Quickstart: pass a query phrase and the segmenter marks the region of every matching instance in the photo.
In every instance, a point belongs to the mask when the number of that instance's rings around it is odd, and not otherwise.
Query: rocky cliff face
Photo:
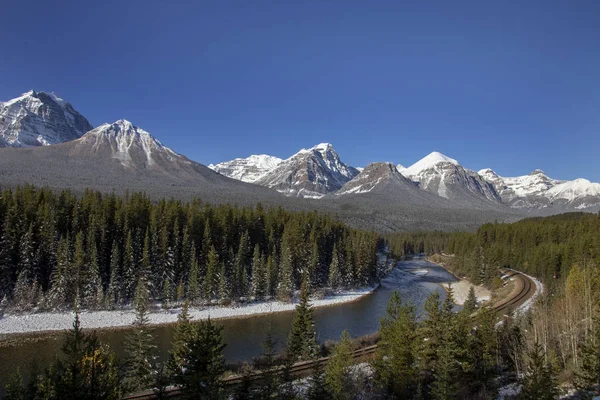
[[[0,104],[0,147],[28,147],[43,146],[71,141],[80,137],[87,132],[93,129],[90,123],[68,103],[52,93],[38,92],[32,90],[16,98]]]

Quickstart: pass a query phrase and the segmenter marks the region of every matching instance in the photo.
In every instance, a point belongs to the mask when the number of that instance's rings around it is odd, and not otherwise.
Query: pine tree
[[[125,245],[125,249],[123,254],[122,271],[121,269],[122,276],[121,283],[122,292],[122,296],[123,300],[128,300],[132,299],[134,292],[136,281],[135,264],[133,248],[133,243],[131,231],[128,230]]]
[[[552,366],[545,360],[543,349],[540,343],[536,341],[532,349],[528,354],[527,370],[524,377],[522,390],[519,399],[528,400],[544,400],[557,399],[559,392],[557,382]]]
[[[201,297],[200,289],[199,274],[199,268],[198,261],[195,256],[195,250],[196,249],[192,248],[192,259],[190,267],[188,282],[186,298],[190,305],[194,306],[198,305]]]
[[[309,286],[307,273],[305,274],[302,284],[299,303],[296,307],[291,330],[288,337],[287,348],[287,356],[291,361],[304,360],[310,360],[317,348],[316,335],[314,328],[313,310],[312,306],[309,302]]]
[[[193,337],[194,331],[189,314],[188,302],[184,302],[181,312],[179,313],[177,323],[174,329],[169,358],[168,367],[176,384],[183,384],[183,375],[187,369],[187,359],[185,358],[189,356],[189,344]]]
[[[119,248],[116,242],[114,242],[112,248],[110,262],[110,277],[109,284],[105,298],[105,307],[109,309],[114,309],[116,305],[120,303],[120,294],[122,291],[120,281],[120,255]]]
[[[217,277],[219,265],[218,255],[214,246],[211,246],[209,250],[207,255],[206,274],[204,281],[204,285],[203,292],[207,300],[211,300],[216,297],[215,282]]]
[[[15,372],[11,374],[5,388],[4,400],[26,400],[26,391],[22,375],[18,367]]]
[[[463,311],[469,315],[473,313],[477,308],[477,298],[475,293],[474,286],[471,286],[469,290],[468,296],[466,301],[464,303],[463,307]]]
[[[271,400],[277,396],[279,385],[279,380],[276,371],[276,356],[275,343],[273,339],[272,326],[270,322],[267,334],[263,347],[263,352],[260,358],[257,359],[255,363],[255,368],[261,371],[262,375],[262,380],[256,395],[256,400]]]
[[[417,351],[417,326],[415,308],[409,304],[403,305],[399,292],[395,291],[392,295],[388,303],[385,316],[381,318],[380,327],[381,338],[374,364],[378,383],[384,387],[388,394],[400,398],[410,398],[414,392],[417,381],[416,355]]]
[[[52,309],[58,309],[65,306],[68,297],[69,289],[69,279],[68,277],[70,260],[69,259],[69,248],[68,239],[61,237],[58,247],[57,263],[51,277],[51,284],[48,297],[48,306]]]
[[[254,250],[252,266],[252,293],[256,300],[260,300],[264,299],[266,292],[266,276],[265,272],[263,268],[263,262],[258,245],[256,245]]]
[[[339,288],[342,284],[342,278],[340,264],[339,254],[337,250],[337,245],[334,245],[332,256],[332,260],[330,264],[329,271],[329,286],[335,289]]]
[[[231,294],[229,288],[226,271],[225,264],[226,263],[222,262],[220,268],[218,276],[218,296],[219,300],[223,303],[227,301],[227,300],[231,298]]]
[[[162,293],[162,308],[166,310],[170,308],[171,307],[171,303],[173,299],[173,288],[171,284],[170,279],[165,279],[163,284]]]
[[[594,320],[594,325],[595,329],[585,342],[580,347],[580,364],[575,373],[575,385],[580,393],[584,393],[600,385],[600,319],[596,318]]]
[[[277,291],[277,296],[280,301],[288,301],[292,298],[294,290],[293,277],[292,263],[291,256],[292,258],[291,251],[288,244],[282,243],[282,253],[280,261],[280,273],[281,277],[278,284]]]
[[[127,390],[132,392],[150,388],[155,379],[154,375],[156,358],[155,354],[156,348],[154,336],[152,331],[149,327],[148,308],[149,301],[147,284],[144,280],[140,279],[136,286],[134,302],[136,317],[131,332],[126,335],[125,344],[127,355],[124,383]]]
[[[440,400],[451,399],[456,398],[458,391],[458,384],[457,379],[460,367],[456,337],[456,317],[453,311],[454,303],[452,290],[450,286],[447,291],[446,298],[442,306],[441,313],[442,321],[442,333],[436,349],[436,358],[433,371],[434,379],[431,392],[434,398]]]
[[[325,381],[328,390],[334,400],[344,400],[354,398],[351,378],[349,375],[349,370],[353,360],[353,346],[350,335],[345,329],[341,336],[340,343],[335,347],[331,356],[325,368]]]
[[[70,269],[70,273],[73,278],[72,282],[73,286],[74,298],[78,304],[83,304],[85,307],[86,287],[89,274],[89,267],[87,263],[86,256],[83,233],[79,232],[76,237],[73,259]]]
[[[224,398],[223,386],[221,382],[222,375],[225,371],[225,365],[223,352],[224,346],[222,335],[222,327],[216,326],[210,319],[201,321],[194,328],[194,333],[189,343],[189,349],[184,359],[186,367],[185,371],[181,374],[181,381],[182,391],[185,397],[189,399],[197,399],[216,400]]]

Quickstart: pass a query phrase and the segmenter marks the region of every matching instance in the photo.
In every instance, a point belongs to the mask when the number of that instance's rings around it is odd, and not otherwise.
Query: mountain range
[[[352,167],[344,163],[331,144],[323,143],[311,148],[302,150],[286,159],[265,155],[256,155],[207,166],[193,161],[163,145],[148,132],[124,119],[94,127],[69,103],[52,93],[30,91],[14,99],[0,104],[0,148],[0,186],[13,186],[27,183],[79,191],[89,188],[109,192],[144,191],[154,198],[173,197],[187,200],[198,197],[206,201],[223,203],[280,205],[292,210],[319,210],[333,214],[356,226],[384,231],[424,229],[471,229],[484,222],[496,220],[515,220],[531,214],[554,213],[570,210],[597,211],[600,206],[600,185],[586,180],[562,181],[551,179],[539,170],[525,176],[513,178],[501,177],[489,168],[476,172],[462,166],[458,161],[435,151],[407,168],[387,162],[373,163],[363,168]]]

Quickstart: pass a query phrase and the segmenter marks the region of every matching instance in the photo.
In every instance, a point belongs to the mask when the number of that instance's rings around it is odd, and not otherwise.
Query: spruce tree
[[[471,286],[469,290],[468,296],[466,301],[464,302],[463,307],[464,312],[470,315],[471,314],[477,309],[477,298],[475,293],[474,286]]]
[[[330,264],[329,271],[329,286],[334,289],[340,288],[342,284],[342,278],[340,260],[339,254],[337,250],[337,245],[334,245],[332,256],[332,260]]]
[[[314,328],[313,308],[309,301],[309,284],[307,274],[304,274],[300,295],[299,303],[296,307],[292,323],[292,327],[288,337],[287,348],[287,356],[290,361],[307,360],[311,359],[317,348],[316,335]]]
[[[266,276],[263,265],[263,261],[258,244],[257,244],[254,249],[252,265],[252,295],[258,300],[264,299],[266,292]]]
[[[351,378],[349,375],[349,370],[353,360],[353,346],[350,335],[345,329],[341,336],[340,343],[335,347],[325,368],[325,380],[327,389],[333,400],[346,400],[353,399],[355,394],[353,390]]]
[[[526,400],[547,400],[556,399],[559,393],[557,380],[552,367],[545,359],[543,349],[540,343],[536,341],[528,355],[527,369],[522,382],[523,386],[519,399]]]
[[[261,371],[262,375],[262,379],[261,384],[258,388],[255,396],[257,400],[269,400],[275,398],[278,392],[279,382],[278,376],[276,372],[276,356],[275,343],[273,339],[272,326],[270,322],[263,347],[263,351],[261,355],[255,362],[255,368]]]
[[[155,354],[156,350],[155,339],[152,331],[149,327],[149,320],[148,316],[149,308],[149,303],[147,283],[140,278],[136,286],[134,302],[136,317],[131,330],[125,337],[125,346],[127,354],[124,383],[127,391],[133,392],[150,388],[155,379],[154,375],[156,358]]]
[[[294,290],[293,276],[292,263],[292,257],[291,250],[288,245],[284,242],[282,245],[282,252],[280,262],[280,277],[277,288],[277,298],[281,301],[288,301],[292,298]]]
[[[214,246],[211,246],[209,251],[207,255],[206,274],[204,281],[203,293],[207,300],[211,300],[216,297],[215,283],[218,276],[218,272],[219,264],[218,255]]]
[[[178,316],[178,319],[173,332],[173,340],[171,344],[171,349],[169,355],[168,367],[176,384],[183,384],[183,379],[182,378],[187,368],[186,362],[189,355],[189,344],[193,338],[194,330],[189,314],[188,302],[186,301],[183,305],[182,309]]]
[[[381,340],[379,344],[374,363],[377,380],[388,394],[400,398],[410,398],[415,391],[418,373],[416,366],[417,342],[417,325],[415,307],[409,304],[403,305],[399,292],[395,291],[392,295],[388,303],[385,316],[381,318],[380,327]]]
[[[200,323],[194,326],[194,332],[188,344],[189,348],[184,358],[184,362],[186,367],[181,376],[181,387],[185,398],[194,399],[218,400],[224,398],[224,393],[223,386],[221,381],[222,375],[225,371],[225,364],[223,350],[225,346],[222,336],[222,327],[217,326],[209,319],[198,322]]]
[[[58,247],[57,263],[51,277],[51,284],[48,297],[48,306],[52,309],[58,309],[64,307],[67,301],[69,289],[68,285],[69,283],[68,275],[69,271],[69,248],[68,239],[61,237]]]
[[[188,283],[187,293],[186,298],[192,306],[198,306],[201,296],[200,290],[199,273],[199,269],[198,260],[194,257],[191,263],[189,276]]]
[[[17,370],[9,376],[9,379],[4,389],[4,400],[26,400],[26,391],[25,386],[23,382],[23,377],[18,367]]]

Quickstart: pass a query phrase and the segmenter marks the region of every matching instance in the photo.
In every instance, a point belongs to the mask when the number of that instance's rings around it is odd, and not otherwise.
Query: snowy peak
[[[55,94],[31,90],[18,97],[4,102],[0,102],[0,147],[29,147],[49,145],[77,139],[93,128],[90,123],[67,102]]]
[[[273,169],[260,178],[256,180],[257,184],[273,188],[286,195],[291,196],[318,198],[340,189],[344,184],[356,176],[360,171],[343,163],[331,144],[327,143],[322,143],[309,149],[303,149],[289,158],[281,162]]]
[[[277,157],[262,154],[260,155],[252,155],[246,158],[237,158],[233,160],[220,163],[215,165],[211,164],[208,167],[221,174],[228,177],[246,182],[253,183],[260,179],[279,165],[283,160]]]
[[[148,132],[140,128],[135,126],[129,121],[122,119],[112,123],[106,123],[92,130],[79,139],[80,143],[94,151],[105,151],[109,149],[112,157],[120,160],[121,164],[128,167],[142,160],[145,160],[146,165],[151,166],[157,162],[158,157],[170,159],[179,155],[169,148],[165,146]]]
[[[530,173],[529,176],[543,175],[545,176],[544,170],[543,172],[541,169],[536,169]]]
[[[454,164],[455,165],[459,165],[458,161],[447,156],[439,152],[434,151],[415,163],[409,167],[404,169],[402,173],[406,176],[410,176],[417,175],[424,170],[432,168],[439,164],[446,163]]]

